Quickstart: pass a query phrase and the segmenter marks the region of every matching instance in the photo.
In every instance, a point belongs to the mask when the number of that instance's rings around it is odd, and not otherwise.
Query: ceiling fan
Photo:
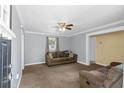
[[[72,27],[75,25],[71,24],[68,24],[64,22],[60,22],[58,23],[57,23],[59,28],[60,29],[58,30],[63,32],[67,30],[72,30]]]

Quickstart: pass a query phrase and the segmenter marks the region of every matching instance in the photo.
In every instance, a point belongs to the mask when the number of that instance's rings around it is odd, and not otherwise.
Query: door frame
[[[89,52],[90,54],[90,48],[89,50],[90,46],[90,38],[91,36],[95,36],[104,34],[109,33],[123,31],[124,30],[124,26],[119,26],[121,27],[116,27],[107,29],[101,30],[94,32],[86,34],[86,65],[90,65],[90,57]]]
[[[24,35],[23,26],[21,24],[21,70],[25,69],[24,68]]]

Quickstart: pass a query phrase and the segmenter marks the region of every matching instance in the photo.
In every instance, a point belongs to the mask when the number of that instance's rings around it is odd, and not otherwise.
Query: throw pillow
[[[49,53],[50,60],[51,59],[53,58],[52,53]]]
[[[68,57],[69,55],[69,53],[64,53],[64,57]]]
[[[69,57],[73,57],[73,53],[71,53],[73,52],[69,53]]]
[[[52,52],[52,56],[53,58],[57,58],[57,52]]]

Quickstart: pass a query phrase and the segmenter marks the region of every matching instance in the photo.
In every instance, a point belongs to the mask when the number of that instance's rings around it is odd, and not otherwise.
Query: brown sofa
[[[72,63],[77,62],[77,55],[72,53],[73,52],[64,51],[61,51],[57,52],[50,52],[46,53],[46,57],[45,55],[46,59],[46,64],[49,66],[58,65],[59,64]]]
[[[96,70],[88,71],[83,70],[79,72],[80,86],[80,87],[85,88],[120,88],[122,87],[123,77],[123,73],[122,69],[119,69],[115,67],[107,68],[104,67]]]

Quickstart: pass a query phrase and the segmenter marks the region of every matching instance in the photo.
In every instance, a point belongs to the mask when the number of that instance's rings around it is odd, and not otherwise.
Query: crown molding
[[[34,34],[39,35],[52,36],[58,36],[67,37],[71,37],[68,35],[62,35],[49,33],[38,32],[30,31],[27,30],[23,32],[26,34]]]
[[[108,24],[97,27],[92,28],[88,30],[86,30],[82,32],[80,32],[70,35],[71,36],[69,37],[74,36],[81,34],[90,32],[95,31],[102,30],[100,29],[105,30],[103,29],[108,28],[115,25],[115,26],[119,24],[124,24],[124,20],[119,20],[121,21],[118,21]]]
[[[115,26],[113,28],[117,26],[117,25],[124,24],[124,20],[119,20],[121,21],[118,21],[108,24],[97,27],[91,28],[91,29],[80,32],[74,34],[66,35],[55,34],[54,32],[54,34],[50,33],[37,32],[31,31],[26,30],[25,33],[31,34],[35,34],[49,36],[56,36],[69,37],[75,36],[80,34],[92,32],[95,32],[99,30],[102,30],[112,28],[110,27]]]
[[[106,29],[101,30],[96,32],[88,33],[87,36],[95,36],[109,33],[116,32],[124,31],[124,26],[121,26],[117,27]]]

